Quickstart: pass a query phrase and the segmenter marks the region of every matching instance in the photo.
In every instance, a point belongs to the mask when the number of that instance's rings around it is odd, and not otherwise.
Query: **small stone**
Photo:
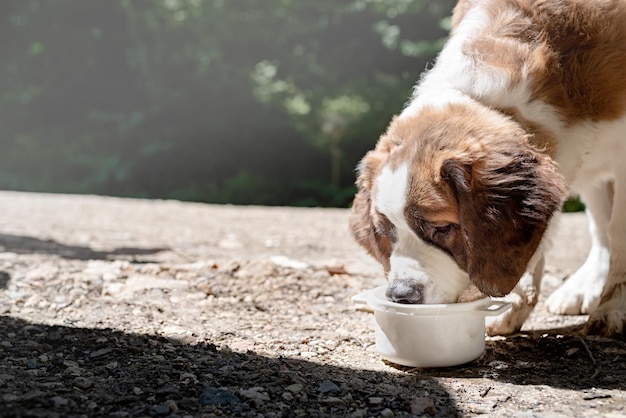
[[[343,402],[340,398],[334,397],[327,397],[329,398],[324,398],[320,400],[320,404],[321,403],[327,406],[334,406],[338,405],[343,404]]]
[[[75,387],[79,388],[80,389],[88,389],[94,386],[94,382],[93,379],[82,377],[81,378],[80,376],[75,378],[73,383]]]
[[[379,405],[383,403],[384,399],[381,397],[372,397],[368,398],[368,403],[371,405]]]
[[[200,397],[199,402],[203,405],[237,404],[242,401],[235,395],[227,390],[219,388],[211,387],[205,388]]]
[[[491,361],[488,365],[493,368],[497,370],[507,369],[509,366],[506,362],[502,361],[494,360],[495,361]]]
[[[31,401],[44,395],[44,392],[37,390],[32,390],[21,396],[21,401],[23,402],[27,401],[25,402]]]
[[[109,370],[114,370],[118,367],[118,363],[116,360],[105,365],[104,367]]]
[[[89,357],[91,358],[94,358],[102,356],[114,351],[114,348],[110,347],[106,347],[95,351],[91,353],[90,353]]]
[[[290,402],[294,400],[294,395],[289,392],[285,392],[281,395],[281,399],[282,399],[287,402]]]
[[[2,400],[7,403],[18,401],[21,398],[17,395],[13,394],[5,394],[2,396]]]
[[[386,418],[395,416],[394,412],[390,409],[389,408],[385,408],[385,409],[381,411],[380,416]]]
[[[52,403],[54,408],[57,408],[68,405],[69,404],[69,400],[65,398],[59,396],[55,396],[50,399]]]
[[[160,388],[155,392],[159,395],[165,395],[174,394],[179,392],[179,390],[176,386],[168,385]]]
[[[41,328],[35,325],[27,325],[22,328],[22,332],[25,333],[31,334],[33,333],[37,333],[41,332]]]
[[[133,392],[135,395],[139,395],[143,393],[143,390],[141,388],[137,387],[133,387]]]
[[[264,394],[263,388],[253,387],[255,388],[247,389],[242,389],[238,392],[245,398],[250,399],[256,401],[269,401],[269,397],[265,392]]]
[[[168,400],[164,403],[169,406],[170,412],[174,413],[178,411],[179,409],[177,403],[173,400]]]
[[[180,400],[180,404],[182,408],[187,409],[195,408],[196,407],[198,403],[198,399],[194,398],[185,397]]]
[[[334,383],[330,381],[323,381],[319,386],[318,391],[323,394],[337,393],[341,391],[341,389]]]
[[[26,366],[30,369],[34,369],[38,368],[38,363],[36,359],[32,358],[28,358],[26,362]]]
[[[159,404],[161,405],[156,405],[151,409],[152,414],[159,416],[164,416],[169,414],[170,412],[170,406],[166,404]]]
[[[198,380],[195,374],[191,373],[182,373],[179,378],[179,382],[184,385],[187,385],[192,383],[196,383],[199,381]]]
[[[417,415],[432,414],[436,413],[436,409],[432,399],[425,397],[417,397],[411,401],[410,407],[412,413]]]
[[[297,384],[293,384],[286,387],[286,391],[287,390],[292,393],[296,394],[302,391],[304,387],[302,384],[295,383]]]

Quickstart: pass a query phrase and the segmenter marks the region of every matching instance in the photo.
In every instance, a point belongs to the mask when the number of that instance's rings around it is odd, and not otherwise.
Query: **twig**
[[[593,365],[596,365],[596,361],[590,349],[582,337],[578,337],[588,355]],[[600,366],[598,366],[590,378],[592,380],[596,378],[599,374],[600,372]]]
[[[596,368],[596,369],[593,374],[590,378],[591,380],[595,379],[599,374],[600,372],[600,367]]]
[[[595,365],[596,362],[591,351],[586,343],[582,337],[579,337],[579,339],[586,351],[593,364]]]

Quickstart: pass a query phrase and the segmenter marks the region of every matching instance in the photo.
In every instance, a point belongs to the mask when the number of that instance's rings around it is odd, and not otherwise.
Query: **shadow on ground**
[[[487,341],[485,351],[481,358],[467,366],[452,368],[420,371],[422,376],[440,377],[489,378],[501,382],[510,383],[521,386],[528,385],[547,385],[555,388],[582,391],[594,388],[623,390],[626,386],[626,346],[617,340],[592,336],[585,337],[579,336],[582,325],[574,330],[560,329],[523,333],[495,341]]]
[[[363,415],[379,416],[385,410],[410,412],[421,407],[419,412],[442,416],[458,416],[455,405],[447,392],[433,378],[401,373],[386,373],[329,366],[296,359],[266,357],[252,352],[238,353],[223,347],[219,349],[209,342],[189,343],[157,336],[128,334],[107,329],[88,329],[32,324],[11,317],[1,316],[0,323],[0,417],[33,416],[37,417],[94,416],[174,416],[210,414],[229,416],[294,416],[341,416],[363,410]]]
[[[31,237],[5,234],[0,234],[0,251],[5,252],[11,252],[19,254],[43,254],[56,255],[62,258],[80,260],[133,259],[137,257],[158,253],[169,250],[168,248],[119,248],[109,251],[100,251],[94,250],[88,247],[63,244],[53,240],[43,240]]]
[[[34,324],[2,315],[0,322],[0,417],[30,416],[43,417],[78,416],[174,416],[211,414],[229,416],[379,416],[387,410],[402,415],[459,416],[458,395],[452,394],[439,383],[442,378],[451,378],[466,383],[468,390],[476,379],[520,385],[547,385],[565,389],[582,390],[591,388],[622,389],[626,371],[626,348],[609,339],[544,334],[540,335],[525,334],[487,343],[485,354],[478,360],[465,366],[443,369],[402,370],[388,373],[332,366],[296,359],[265,356],[251,351],[244,353],[234,352],[225,346],[218,348],[209,341],[200,342],[168,339],[158,336],[124,333],[107,329],[89,329]]]

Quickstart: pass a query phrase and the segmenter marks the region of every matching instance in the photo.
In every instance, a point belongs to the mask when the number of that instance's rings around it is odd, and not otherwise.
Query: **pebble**
[[[73,382],[74,386],[80,389],[88,389],[94,386],[94,382],[93,379],[82,377],[76,377]]]
[[[340,398],[334,397],[327,397],[329,398],[324,398],[320,400],[320,403],[327,406],[333,406],[343,404],[343,402]]]
[[[245,398],[250,399],[256,401],[263,401],[261,402],[269,401],[270,397],[266,394],[264,389],[259,387],[255,387],[250,389],[242,389],[238,392]]]
[[[318,391],[323,394],[337,393],[341,391],[341,389],[334,383],[330,381],[322,381],[319,386]]]
[[[381,411],[380,416],[383,417],[391,417],[395,416],[395,414],[391,409],[387,408],[385,408],[385,409]]]
[[[105,365],[104,367],[109,370],[114,370],[118,367],[118,363],[116,360]]]
[[[21,398],[17,395],[13,394],[5,394],[2,396],[2,400],[7,403],[18,401]]]
[[[179,382],[184,385],[188,385],[192,383],[196,383],[199,381],[198,380],[195,374],[191,373],[182,373],[179,378]]]
[[[68,405],[69,404],[69,400],[66,398],[64,398],[59,396],[55,396],[50,399],[52,402],[54,408],[57,408]]]
[[[173,400],[167,400],[165,403],[169,406],[170,412],[174,413],[178,411],[179,409],[177,403]]]
[[[40,397],[45,393],[38,390],[32,390],[21,396],[21,401],[23,402],[27,402]]]
[[[82,375],[82,371],[79,367],[75,367],[71,366],[71,367],[66,368],[63,373],[65,375],[74,376],[78,377]]]
[[[286,387],[286,391],[287,390],[292,393],[296,394],[300,392],[304,389],[304,386],[302,384],[296,383],[297,384],[293,384]]]
[[[169,414],[170,412],[170,406],[166,404],[161,404],[159,405],[155,405],[152,409],[152,414],[159,416],[164,416]]]
[[[236,404],[241,403],[241,400],[235,395],[229,391],[224,389],[212,387],[206,387],[200,396],[199,402],[204,405]]]
[[[113,347],[105,347],[107,348],[103,348],[90,353],[89,357],[92,358],[96,358],[107,354],[115,350],[114,349]]]
[[[159,395],[166,395],[178,393],[179,391],[178,387],[171,385],[167,385],[158,389],[156,392]]]
[[[191,409],[196,407],[199,401],[199,399],[186,397],[181,399],[179,403],[180,403],[181,407],[185,409]]]
[[[436,413],[435,405],[432,399],[425,397],[417,397],[411,401],[410,407],[413,414],[421,415],[428,414],[432,414]]]

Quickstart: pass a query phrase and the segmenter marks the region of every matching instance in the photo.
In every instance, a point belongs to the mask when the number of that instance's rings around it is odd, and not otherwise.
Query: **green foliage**
[[[178,199],[220,203],[347,206],[353,197],[354,166],[381,134],[392,115],[400,110],[420,72],[443,44],[453,0],[352,0],[340,3],[334,0],[208,0],[109,1],[83,0],[5,0],[0,18],[2,60],[0,68],[0,188]]]
[[[563,207],[563,211],[566,212],[580,212],[585,210],[585,206],[584,205],[580,200],[579,198],[569,198],[564,202]]]

